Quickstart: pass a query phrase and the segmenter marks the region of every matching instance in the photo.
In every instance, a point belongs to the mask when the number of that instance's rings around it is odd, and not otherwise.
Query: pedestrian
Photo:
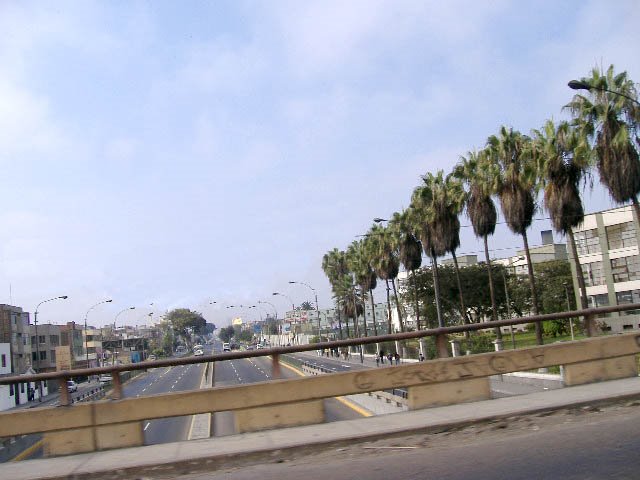
[[[398,365],[399,365],[400,359],[400,355],[396,352],[394,356],[395,360],[395,364]]]
[[[393,365],[393,359],[394,357],[392,353],[389,353],[387,356],[387,358],[389,362],[390,365]]]
[[[384,350],[381,349],[379,353],[380,360],[382,364],[384,364],[384,360],[385,356]]]
[[[421,352],[419,355],[419,361],[422,362],[426,359],[425,358],[423,354]]]

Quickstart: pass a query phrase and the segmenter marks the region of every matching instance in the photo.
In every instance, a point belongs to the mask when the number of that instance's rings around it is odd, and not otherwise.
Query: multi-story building
[[[73,368],[80,368],[86,365],[86,359],[84,345],[83,328],[74,322],[67,322],[67,325],[60,325],[60,345],[68,348]]]
[[[40,397],[48,394],[48,385],[46,380],[42,382],[20,382],[8,385],[0,385],[0,411],[8,409],[40,398]],[[12,347],[10,343],[0,343],[0,377],[5,376],[12,376],[17,375],[12,365]],[[32,374],[36,372],[30,367],[24,372],[20,374]]]
[[[10,344],[10,353],[11,357],[12,373],[18,374],[25,373],[31,366],[31,352],[29,324],[29,312],[24,312],[22,308],[10,305],[0,304],[0,343],[6,343]]]
[[[320,318],[320,327],[323,332],[328,331],[338,330],[340,322],[345,327],[345,318],[343,314],[338,317],[335,307],[330,309],[310,310],[298,310],[286,312],[284,322],[301,326],[298,333],[310,333],[315,332],[317,335],[318,315]],[[381,333],[386,328],[387,322],[387,305],[384,303],[375,303],[372,311],[370,302],[366,302],[364,315],[367,323],[367,330],[369,335],[373,334],[374,330],[377,330]],[[362,315],[358,317],[358,322],[361,327],[362,324]],[[376,325],[375,329],[373,322],[374,316]],[[350,319],[349,324],[353,323]]]
[[[628,303],[640,303],[640,257],[638,245],[639,232],[637,219],[634,218],[632,207],[626,206],[586,215],[582,224],[573,230],[577,249],[577,255],[582,268],[589,305],[594,306],[618,305]],[[604,330],[615,332],[640,328],[640,312],[635,310],[607,315],[600,319],[604,324]],[[573,260],[571,266],[574,279],[574,287],[579,305],[579,290]]]
[[[82,330],[82,335],[83,345],[85,349],[85,364],[88,358],[89,367],[96,367],[103,355],[102,342],[102,333],[101,329],[90,326]]]
[[[541,232],[542,245],[530,246],[529,250],[532,264],[558,260],[568,260],[566,243],[555,243],[553,237],[552,231],[546,230]],[[511,273],[519,275],[528,275],[528,267],[524,249],[516,251],[516,255],[505,258],[492,260],[492,262],[501,264],[510,269]]]
[[[52,324],[39,324],[38,326],[30,325],[31,362],[35,370],[39,372],[56,371],[56,347],[61,346],[61,326]]]

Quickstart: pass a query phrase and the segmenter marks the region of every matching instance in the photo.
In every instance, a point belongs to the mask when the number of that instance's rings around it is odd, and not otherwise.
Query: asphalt
[[[311,451],[412,433],[440,432],[474,424],[580,406],[606,404],[640,398],[640,377],[624,379],[477,402],[351,420],[335,423],[306,426],[222,437],[99,452],[47,459],[30,460],[2,466],[2,477],[17,480],[52,479],[89,479],[93,480],[121,478],[133,479],[170,478],[191,473],[213,471],[228,467],[284,460]]]

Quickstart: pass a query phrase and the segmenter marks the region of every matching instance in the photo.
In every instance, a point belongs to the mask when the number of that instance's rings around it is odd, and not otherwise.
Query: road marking
[[[39,448],[43,445],[44,440],[40,439],[34,444],[21,452],[9,461],[14,462],[20,461],[28,457],[32,454]]]
[[[150,425],[150,422],[149,422],[145,425],[144,430],[145,432]]]
[[[146,391],[146,387],[142,389],[142,392],[145,392]]]
[[[175,384],[171,386],[171,389],[174,389],[175,388]]]

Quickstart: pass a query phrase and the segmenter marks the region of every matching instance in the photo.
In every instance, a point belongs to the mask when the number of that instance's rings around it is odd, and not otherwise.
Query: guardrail
[[[598,333],[596,319],[600,315],[609,313],[640,309],[640,303],[586,309],[484,322],[385,335],[364,337],[303,345],[298,345],[246,351],[224,352],[219,354],[140,362],[134,364],[78,369],[29,375],[0,377],[0,385],[15,384],[53,379],[58,379],[62,385],[69,379],[75,376],[83,376],[109,374],[113,377],[112,399],[123,399],[121,372],[125,372],[169,366],[174,366],[267,356],[272,356],[272,379],[280,378],[279,356],[283,354],[363,345],[429,337],[435,337],[438,357],[443,358],[448,357],[447,335],[493,329],[502,327],[544,322],[550,320],[567,320],[582,317],[584,321],[584,329],[589,337]],[[61,389],[60,404],[64,406],[72,404],[67,389]]]

